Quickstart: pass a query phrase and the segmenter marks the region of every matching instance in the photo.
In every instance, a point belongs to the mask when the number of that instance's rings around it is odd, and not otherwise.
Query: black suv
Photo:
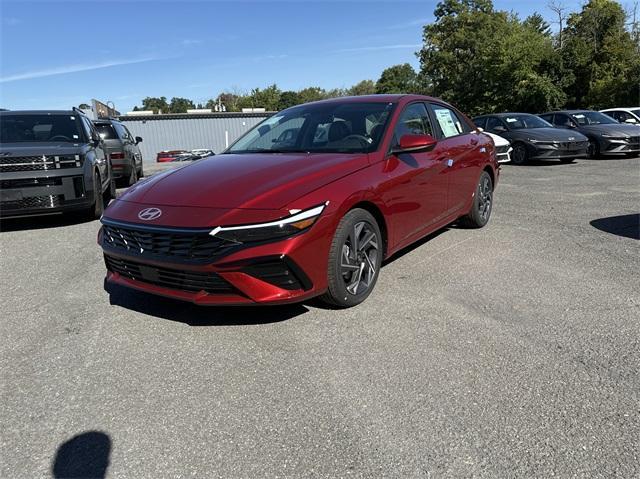
[[[106,201],[115,196],[115,183],[103,142],[92,123],[79,109],[65,111],[0,111],[0,216],[14,216],[55,213],[73,210],[91,218],[100,218]]]
[[[115,179],[124,179],[126,186],[131,186],[137,182],[137,180],[143,176],[143,160],[138,145],[142,140],[141,136],[134,138],[126,126],[116,119],[100,119],[94,121],[94,125],[104,142],[106,151],[111,162],[112,167]]]

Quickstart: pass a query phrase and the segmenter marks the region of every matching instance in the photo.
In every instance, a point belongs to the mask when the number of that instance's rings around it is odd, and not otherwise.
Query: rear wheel
[[[128,179],[127,184],[128,186],[132,186],[138,181],[137,169],[134,161],[130,169],[130,175]]]
[[[528,160],[528,152],[526,146],[522,143],[516,143],[513,147],[513,151],[511,156],[513,164],[520,165],[524,165]]]
[[[354,306],[364,301],[369,295],[376,284],[382,262],[383,248],[382,237],[379,226],[373,216],[364,209],[355,209],[348,212],[341,220],[334,236],[329,253],[328,272],[328,291],[321,298],[324,302],[333,307],[344,308]]]
[[[482,228],[487,224],[491,216],[493,201],[493,182],[490,175],[487,171],[483,171],[479,180],[474,197],[472,208],[469,214],[461,219],[462,226],[471,228]]]

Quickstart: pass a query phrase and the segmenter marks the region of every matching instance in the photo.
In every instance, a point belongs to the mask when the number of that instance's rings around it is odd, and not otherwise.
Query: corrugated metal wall
[[[225,149],[225,132],[228,132],[228,139],[230,144],[251,128],[272,114],[268,114],[237,114],[196,116],[178,115],[159,117],[147,116],[143,117],[123,116],[119,119],[124,123],[134,136],[139,136],[143,138],[143,142],[139,146],[145,162],[155,162],[157,153],[164,150],[207,148],[219,153]]]

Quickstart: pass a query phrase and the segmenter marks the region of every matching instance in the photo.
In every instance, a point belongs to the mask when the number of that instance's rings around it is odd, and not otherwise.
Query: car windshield
[[[394,104],[379,102],[327,102],[298,106],[280,112],[255,127],[228,149],[225,153],[339,152],[344,153],[362,153],[375,151],[380,142]]]
[[[526,114],[517,114],[515,115],[510,115],[503,117],[504,120],[510,129],[515,130],[524,129],[547,128],[553,127],[552,125],[544,120],[534,115]]]
[[[591,111],[586,111],[584,112],[576,113],[571,115],[572,119],[582,126],[589,125],[611,124],[615,124],[619,123],[619,122],[605,114],[599,112]]]
[[[633,109],[635,110],[631,110],[631,113],[638,117],[640,117],[640,109]]]
[[[115,130],[113,126],[109,123],[96,123],[95,126],[100,136],[104,140],[119,139]]]
[[[76,143],[81,141],[82,135],[78,117],[74,115],[52,114],[12,114],[0,116],[0,143],[31,142],[69,142]]]

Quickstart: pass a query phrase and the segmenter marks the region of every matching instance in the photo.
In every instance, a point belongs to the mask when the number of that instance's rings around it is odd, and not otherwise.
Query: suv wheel
[[[320,298],[327,304],[333,307],[344,308],[354,306],[364,301],[372,291],[377,281],[382,261],[383,249],[382,237],[379,226],[373,216],[364,209],[355,209],[348,212],[339,223],[330,248],[328,266],[328,291]]]

